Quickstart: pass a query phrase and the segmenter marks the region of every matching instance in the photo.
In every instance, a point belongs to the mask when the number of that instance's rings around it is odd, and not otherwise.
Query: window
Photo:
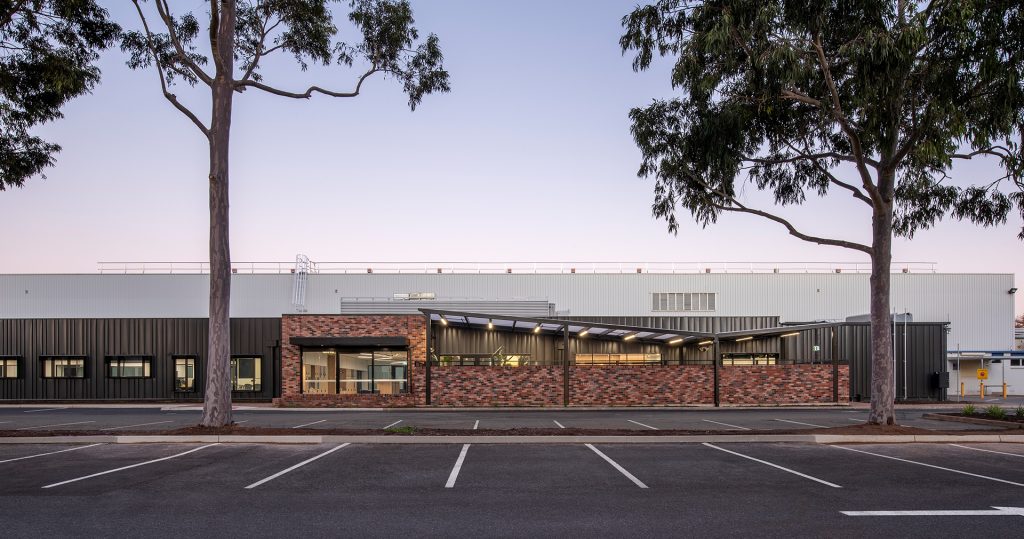
[[[191,392],[195,391],[196,358],[193,356],[175,356],[173,359],[174,363],[175,379],[174,392]]]
[[[232,391],[261,391],[262,387],[261,372],[262,357],[235,357],[231,358],[230,366],[232,387]]]
[[[40,358],[42,362],[43,368],[41,376],[44,378],[85,378],[85,367],[86,357],[82,356],[63,357],[45,356]]]
[[[716,293],[652,293],[652,310],[658,312],[708,311],[716,311]]]
[[[654,353],[652,354],[575,354],[575,365],[580,366],[611,365],[661,365],[661,354]]]
[[[0,356],[0,379],[10,379],[19,377],[19,373],[20,357],[16,356]]]
[[[1011,359],[1010,362],[1010,366],[1013,367],[1024,367],[1024,359]]]
[[[152,357],[148,356],[105,356],[106,374],[108,378],[149,378],[152,374]]]
[[[776,353],[750,354],[752,353],[727,353],[722,355],[722,365],[727,366],[740,366],[763,365],[777,365],[779,355]]]

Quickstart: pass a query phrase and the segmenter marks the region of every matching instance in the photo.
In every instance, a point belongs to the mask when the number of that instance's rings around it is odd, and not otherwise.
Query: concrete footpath
[[[630,436],[590,435],[550,436],[532,435],[510,436],[473,435],[433,436],[399,435],[147,435],[98,435],[0,438],[0,444],[80,444],[216,443],[300,444],[347,443],[370,444],[572,444],[595,443],[607,444],[720,443],[776,443],[780,442],[826,444],[855,443],[879,443],[890,444],[913,443],[1024,443],[1024,434],[1000,435],[967,434],[963,435],[845,435],[810,434],[805,435],[763,435]]]

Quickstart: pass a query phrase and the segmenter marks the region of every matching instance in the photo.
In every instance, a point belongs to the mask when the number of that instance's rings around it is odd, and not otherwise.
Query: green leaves
[[[1024,124],[1024,19],[1021,3],[1007,0],[921,3],[877,0],[845,1],[663,0],[637,8],[623,19],[622,51],[632,53],[635,70],[648,69],[657,55],[674,61],[669,83],[680,92],[678,99],[632,110],[633,135],[643,157],[638,175],[656,179],[654,213],[676,228],[675,211],[682,208],[704,225],[714,222],[721,211],[745,211],[733,196],[738,184],[749,179],[757,188],[771,192],[778,205],[801,204],[813,196],[827,196],[837,186],[893,221],[895,234],[908,237],[950,215],[987,226],[1002,223],[1015,203],[1024,213],[1024,156],[1018,143]],[[955,161],[987,158],[1003,170],[994,178],[964,178],[954,173]]]
[[[38,174],[54,163],[54,155],[60,151],[59,146],[32,135],[33,127],[62,117],[61,109],[68,101],[90,91],[99,80],[100,73],[93,63],[98,59],[97,51],[111,45],[120,28],[108,20],[107,12],[91,0],[31,0],[24,2],[0,1],[0,145],[0,191],[10,187],[21,187],[26,179]]]

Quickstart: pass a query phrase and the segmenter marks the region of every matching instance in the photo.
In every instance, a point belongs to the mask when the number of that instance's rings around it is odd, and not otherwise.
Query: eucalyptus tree
[[[100,71],[95,65],[99,51],[115,43],[120,31],[119,26],[109,20],[108,13],[93,0],[0,0],[0,190],[23,185],[25,180],[40,173],[53,164],[60,146],[31,133],[34,127],[63,117],[61,109],[69,100],[91,91],[100,79]]]
[[[653,214],[677,232],[677,212],[686,212],[706,228],[726,213],[749,214],[775,223],[800,240],[854,250],[871,257],[870,306],[872,368],[870,424],[894,424],[890,315],[890,272],[893,236],[910,238],[948,215],[988,226],[1003,223],[1013,203],[998,186],[1022,180],[1022,157],[1018,138],[1022,125],[1024,66],[1024,15],[1019,0],[976,0],[958,1],[722,0],[710,1],[663,0],[637,8],[623,18],[622,51],[634,54],[633,68],[646,71],[657,57],[671,58],[671,86],[680,95],[631,110],[632,134],[643,156],[638,175],[654,179]],[[851,197],[865,212],[864,220],[848,222],[849,237],[825,237],[795,225],[779,208],[835,197]],[[953,170],[955,161],[988,158],[998,172],[990,178],[967,177]],[[759,207],[740,194],[747,184],[774,197],[775,206]]]
[[[197,128],[209,144],[209,245],[210,271],[209,335],[202,425],[219,426],[231,423],[229,308],[231,267],[229,248],[229,145],[234,97],[246,91],[257,91],[285,98],[309,99],[315,96],[350,98],[360,95],[366,80],[375,75],[395,78],[401,84],[413,111],[426,94],[449,91],[449,78],[437,37],[431,34],[421,40],[409,3],[405,0],[354,0],[348,3],[348,20],[359,34],[356,42],[339,41],[339,30],[333,19],[332,0],[212,0],[205,2],[205,12],[173,12],[167,0],[132,0],[142,29],[125,33],[121,48],[129,54],[128,65],[134,69],[153,69],[164,97]],[[302,71],[312,64],[356,69],[351,89],[338,91],[315,85],[302,89],[288,89],[267,81],[261,68],[269,57],[289,54]],[[187,106],[172,90],[172,85],[180,82],[209,95],[210,114],[205,118],[197,109]]]

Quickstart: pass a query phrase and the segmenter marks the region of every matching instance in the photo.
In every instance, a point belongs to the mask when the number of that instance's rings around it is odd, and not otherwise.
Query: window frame
[[[82,380],[90,378],[89,374],[89,356],[85,355],[42,355],[38,357],[41,365],[39,377],[43,379],[58,380]],[[61,361],[59,360],[70,361],[74,360],[82,362],[81,371],[83,375],[74,377],[66,376],[54,376],[54,368],[47,369],[45,364],[49,361]],[[50,367],[56,367],[55,363]]]
[[[171,357],[171,366],[172,372],[171,377],[173,393],[197,393],[197,382],[199,379],[199,356],[196,354],[173,354]],[[190,389],[179,389],[177,371],[177,364],[178,360],[191,360],[193,373],[192,380],[192,384]]]
[[[231,379],[231,391],[234,393],[259,393],[263,391],[262,375],[263,371],[263,355],[257,354],[232,354],[229,359],[229,375]],[[259,380],[259,386],[251,389],[238,389],[238,377],[233,376],[239,359],[255,359],[259,372],[259,377],[253,376],[254,380]],[[256,386],[255,382],[253,385]]]
[[[0,355],[0,380],[10,380],[21,379],[24,377],[23,362],[23,357],[18,355]],[[9,362],[13,362],[15,369],[15,376],[7,376],[6,373]]]
[[[153,356],[141,355],[109,355],[104,357],[104,366],[103,370],[105,378],[110,379],[150,379],[155,377]],[[142,361],[143,365],[142,368],[144,373],[148,371],[149,374],[145,374],[138,376],[127,376],[123,373],[125,361]],[[122,372],[116,376],[111,374],[111,367],[114,363],[118,363],[118,369]]]
[[[651,300],[652,312],[717,312],[717,292],[652,292]]]

